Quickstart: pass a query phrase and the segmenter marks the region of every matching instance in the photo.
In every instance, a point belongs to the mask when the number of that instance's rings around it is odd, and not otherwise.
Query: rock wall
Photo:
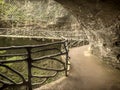
[[[5,11],[9,13],[5,14],[4,13],[3,17],[1,13],[0,16],[3,21],[5,20],[9,21],[7,20],[12,20],[11,22],[15,21],[18,22],[17,26],[22,26],[21,23],[24,24],[28,23],[26,24],[29,26],[28,24],[33,25],[31,24],[37,25],[34,27],[39,28],[40,28],[40,27],[45,29],[54,30],[73,30],[71,31],[78,29],[79,27],[78,22],[75,17],[74,17],[64,8],[63,7],[63,6],[53,0],[6,0],[6,4],[5,2],[6,9],[5,7],[4,10]],[[1,11],[2,7],[2,5],[0,8]]]
[[[120,0],[54,0],[58,2],[54,2],[53,0],[28,0],[28,2],[22,4],[23,6],[18,8],[21,9],[19,10],[25,11],[25,17],[30,18],[30,17],[38,21],[36,22],[38,26],[43,28],[53,30],[53,28],[56,30],[80,30],[84,30],[86,33],[89,39],[91,48],[91,53],[92,53],[101,58],[108,63],[112,65],[117,68],[120,68],[120,24]],[[78,25],[76,26],[74,28],[74,25]],[[63,9],[66,8],[67,10]],[[64,8],[62,7],[63,5],[64,7]],[[74,17],[72,16],[73,14],[74,16]],[[75,16],[76,18],[76,19],[74,18]],[[21,0],[17,0],[19,1]]]
[[[64,7],[68,9],[68,11],[72,13],[77,19],[79,23],[82,28],[86,33],[89,39],[91,47],[91,53],[92,53],[101,58],[109,64],[110,64],[116,68],[120,69],[120,0],[54,0],[57,1],[59,3],[61,3]]]

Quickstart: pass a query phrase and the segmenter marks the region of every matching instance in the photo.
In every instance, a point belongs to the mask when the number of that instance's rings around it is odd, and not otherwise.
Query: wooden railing
[[[57,30],[57,31],[54,30],[50,31],[52,30],[48,30],[44,29],[46,30],[38,29],[33,29],[19,28],[0,28],[0,37],[6,37],[21,38],[37,38],[41,39],[39,38],[52,39],[59,40],[63,39],[60,37],[62,36],[68,39],[69,40],[76,40],[80,41],[87,40],[87,36],[86,36],[85,32],[81,31],[83,30],[79,31],[69,31],[65,29],[61,30]]]
[[[16,74],[21,80],[20,82],[14,82],[16,81],[12,78],[11,78],[1,71],[0,72],[0,85],[1,83],[0,90],[2,90],[15,86],[25,86],[27,87],[26,90],[32,90],[34,85],[40,85],[40,86],[44,84],[48,79],[54,77],[60,72],[64,71],[66,76],[67,76],[68,68],[68,58],[69,60],[68,51],[68,44],[67,40],[63,40],[65,41],[61,41],[47,44],[40,45],[36,45],[18,46],[4,47],[0,47],[0,51],[7,51],[11,53],[6,53],[0,54],[0,68],[4,68],[12,72],[12,75]],[[58,62],[61,66],[61,68],[45,68],[41,66],[43,65],[37,65],[33,64],[36,63],[41,62],[41,63],[45,61],[45,60],[50,61],[50,60]],[[15,65],[19,63],[19,65],[21,61],[22,62],[26,63],[27,68],[26,69],[25,67],[27,75],[26,77],[22,74],[16,69],[11,67],[9,64],[13,64]],[[48,71],[51,72],[55,72],[51,75],[35,75],[32,69],[37,69],[37,71],[42,70]],[[55,53],[52,53],[54,54],[48,53],[48,55],[39,56],[39,54],[47,51],[52,51]],[[22,57],[21,59],[17,60],[8,60],[6,59],[11,57]],[[33,78],[41,79],[45,79],[41,82],[37,81],[37,82],[32,81]],[[17,53],[14,51],[18,50],[16,51],[20,51],[24,50],[25,51],[24,53],[22,52]],[[38,57],[36,58],[34,54],[38,54],[36,55],[40,57]],[[63,57],[64,55],[65,59],[61,58],[62,55]],[[25,65],[22,65],[17,68],[22,67]],[[60,48],[56,46],[60,46],[62,48]],[[52,45],[52,49],[51,47]]]

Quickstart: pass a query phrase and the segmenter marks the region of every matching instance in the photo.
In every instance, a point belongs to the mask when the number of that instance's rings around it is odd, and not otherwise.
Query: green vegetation
[[[33,2],[32,2],[29,0],[8,0],[6,3],[5,0],[0,0],[0,28],[5,28],[18,27],[24,25],[22,26],[29,24],[38,24],[40,19],[42,23],[39,24],[44,24],[44,20],[45,22],[49,22],[54,21],[55,18],[61,15],[61,12],[62,12],[65,13],[63,9],[64,8],[60,8],[60,5],[57,5],[53,3],[53,5],[49,5],[49,8],[47,4],[47,0],[39,1],[39,3],[33,0]],[[25,78],[26,79],[28,78],[27,65],[27,63],[25,62],[20,62],[18,63],[14,63],[4,64],[6,65],[13,69],[14,69],[20,72]],[[51,60],[45,60],[41,62],[33,63],[37,66],[42,66],[45,68],[60,68],[63,66],[58,63],[58,62]],[[22,81],[20,77],[19,79],[19,76],[6,68],[0,66],[0,72],[13,80],[18,83]],[[10,40],[2,39],[0,43],[0,46],[9,46],[14,44],[15,46],[20,45],[25,45],[25,41],[29,45],[28,40],[24,41],[19,41],[19,44],[14,42]],[[51,75],[55,73],[55,72],[46,71],[44,70],[32,69],[32,73],[35,75]],[[15,60],[24,59],[25,57],[18,56],[14,56],[12,57],[0,57],[0,60]],[[33,56],[37,57],[51,54],[52,53],[56,53],[56,51],[51,51],[53,52],[45,52],[34,55]],[[62,72],[54,78],[50,78],[46,83],[48,83],[57,79],[63,75],[63,72]],[[2,50],[4,51],[0,51],[0,55],[7,54],[11,54],[11,53],[10,51]],[[31,82],[41,82],[44,80],[42,79],[35,78],[31,80],[33,81]],[[7,80],[1,77],[0,78],[2,80],[7,81]],[[19,90],[17,89],[19,88],[14,88],[10,90]],[[12,52],[17,53],[19,53],[16,51],[12,51]],[[32,44],[37,44],[33,42],[32,40]],[[61,47],[59,46],[54,46],[57,47]],[[58,57],[56,58],[60,58],[62,57]],[[37,43],[40,44],[41,42]],[[60,13],[59,10],[61,11]],[[25,51],[20,51],[23,52]],[[20,89],[23,90],[25,89]],[[48,42],[47,40],[46,42]],[[11,89],[7,89],[9,90]],[[11,2],[8,2],[9,1]],[[40,4],[41,3],[43,4]]]
[[[6,65],[13,69],[18,71],[19,72],[23,75],[25,79],[28,79],[27,62],[25,61],[17,63],[9,63],[4,65]],[[57,68],[59,69],[63,67],[59,62],[52,60],[48,59],[44,59],[46,60],[39,61],[35,63],[33,63],[33,65],[38,66],[45,68],[52,68],[57,69]],[[4,67],[0,66],[0,72],[10,78],[17,83],[21,82],[22,81],[20,77],[19,76],[8,69]],[[35,75],[41,76],[42,75],[51,75],[55,73],[54,71],[39,70],[39,69],[32,68],[32,74]],[[57,52],[59,52],[55,50],[53,51],[48,51],[36,53],[32,54],[32,58],[38,58],[46,55],[53,54]],[[0,55],[9,54],[25,53],[25,50],[1,50],[0,53]],[[20,60],[26,58],[26,56],[11,56],[13,57],[0,58],[0,60],[8,60],[6,61],[15,60]],[[64,72],[60,72],[57,76],[53,78],[49,78],[45,84],[48,83],[49,83],[56,80],[64,75]],[[19,89],[15,87],[11,87],[5,90],[25,90],[25,87],[20,87]],[[44,79],[33,78],[32,81],[34,83],[39,83],[43,81]],[[47,48],[58,47],[56,48],[61,47],[57,45],[55,46],[45,47],[41,49]],[[2,80],[7,81],[7,80],[1,77],[0,78]],[[35,49],[32,50],[35,51],[39,49],[37,48]],[[61,59],[60,55],[59,57],[55,57]],[[13,41],[15,42],[14,44],[17,42]],[[1,83],[0,86],[2,85]],[[18,39],[17,41],[19,41]],[[27,41],[26,43],[28,43]],[[24,43],[25,45],[25,42]],[[20,89],[21,88],[23,89]]]
[[[6,3],[5,0],[0,0],[0,27],[10,27],[17,26],[19,24],[26,24],[33,23],[33,22],[37,24],[38,24],[38,21],[41,25],[41,22],[45,23],[43,22],[49,23],[53,22],[55,23],[57,19],[56,19],[58,16],[58,19],[63,15],[67,16],[68,14],[68,13],[63,7],[62,8],[60,4],[56,4],[58,3],[52,1],[50,2],[47,0],[40,1],[40,0],[38,1],[34,0],[36,1],[24,0],[8,0]]]
[[[3,2],[6,0],[0,0],[0,27],[4,27],[4,28],[8,27],[12,27],[17,25],[19,23],[25,23],[26,19],[27,21],[33,18],[30,16],[30,11],[29,13],[30,8],[28,7],[27,6],[29,5],[25,5],[29,3],[27,2],[25,2],[26,0],[24,2],[23,6],[22,7],[22,3],[17,0],[10,0],[10,2]]]
[[[1,52],[0,50],[0,54],[2,54],[6,53],[6,50],[2,50]]]
[[[19,71],[24,77],[26,80],[28,77],[28,76],[27,72],[28,74],[27,69],[27,63],[25,62],[21,62],[17,63],[14,63],[4,64],[15,70]],[[19,76],[8,69],[3,67],[0,67],[0,69],[1,73],[5,75],[17,83],[18,83],[22,81],[20,77]],[[34,65],[39,66],[43,66],[48,68],[52,66],[52,67],[56,68],[54,67],[58,68],[59,66],[59,68],[62,66],[58,65],[60,64],[56,62],[49,60],[51,61],[47,60],[42,62],[38,62]],[[55,72],[48,71],[35,69],[33,67],[32,72],[33,73],[31,74],[40,76],[43,75],[51,75],[55,73]],[[49,83],[59,78],[63,75],[63,71],[62,73],[59,73],[56,77],[48,79],[46,83]],[[43,81],[45,79],[33,78],[32,81],[34,83],[39,83]],[[10,57],[12,58],[8,58],[7,60],[11,60],[22,59],[22,57]],[[0,78],[0,79],[5,81],[7,80],[1,77]],[[19,90],[15,88],[14,88],[13,90]],[[11,90],[10,87],[9,90]]]

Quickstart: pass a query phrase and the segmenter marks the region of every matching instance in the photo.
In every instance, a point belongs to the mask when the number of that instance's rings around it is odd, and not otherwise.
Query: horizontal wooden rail
[[[51,43],[39,45],[32,45],[18,46],[2,47],[0,47],[0,51],[5,50],[12,53],[8,54],[10,53],[4,53],[0,55],[0,68],[4,68],[3,67],[12,72],[12,74],[14,74],[18,76],[23,81],[19,82],[16,82],[11,78],[8,76],[4,74],[6,73],[0,73],[0,78],[1,78],[0,82],[2,85],[1,87],[0,85],[0,90],[3,90],[10,87],[17,86],[27,86],[27,90],[31,90],[34,88],[31,86],[35,85],[39,85],[37,84],[41,85],[45,83],[48,79],[54,77],[60,72],[65,71],[65,75],[67,76],[68,64],[68,60],[69,58],[68,53],[68,49],[67,45],[68,41],[66,40],[61,41],[52,43]],[[26,72],[28,76],[27,77],[26,79],[19,71],[18,71],[14,68],[12,68],[8,65],[12,63],[13,64],[19,63],[21,62],[25,62],[27,66],[26,70],[28,71]],[[41,63],[47,60],[48,61],[55,61],[59,63],[59,64],[63,67],[59,69],[55,68],[51,68],[49,67],[47,68],[43,67],[40,65],[41,66],[36,66],[35,63],[41,61],[42,61]],[[41,70],[49,71],[50,72],[54,72],[54,74],[50,75],[34,75],[34,72],[33,74],[32,69],[38,69],[38,71]],[[37,54],[47,51],[54,51],[56,50],[57,52],[53,54],[49,53],[49,55],[40,56],[36,58],[37,57],[32,57],[32,55],[37,53]],[[43,79],[41,78],[45,79],[40,83],[39,82],[37,83],[33,83],[32,80],[34,78],[38,78]],[[23,57],[18,60],[16,60],[10,59],[11,60],[6,60],[6,58],[13,57],[15,56],[19,56]],[[57,48],[50,48],[51,46],[53,47],[57,45],[62,46],[64,47],[62,49],[55,47]],[[64,62],[63,60],[61,59],[63,58],[57,58],[58,56],[61,57],[63,54],[66,57]],[[18,54],[16,53],[15,52],[15,51],[23,50],[26,52],[24,53],[19,52]],[[14,50],[13,52],[11,51]],[[13,53],[15,54],[10,54]]]

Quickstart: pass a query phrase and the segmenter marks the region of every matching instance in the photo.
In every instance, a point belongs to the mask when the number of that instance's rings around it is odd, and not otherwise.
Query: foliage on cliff
[[[26,0],[20,1],[22,0],[10,0],[6,2],[3,1],[5,0],[0,0],[0,27],[10,27],[15,26],[19,25],[18,26],[22,24],[23,25],[27,24],[27,25],[31,24],[35,24],[49,28],[52,27],[53,29],[53,26],[58,27],[65,26],[66,22],[69,26],[67,27],[70,27],[71,23],[75,24],[76,22],[75,17],[74,19],[72,15],[67,12],[68,11],[64,9],[61,5],[56,2],[52,0],[41,0],[37,1]]]

